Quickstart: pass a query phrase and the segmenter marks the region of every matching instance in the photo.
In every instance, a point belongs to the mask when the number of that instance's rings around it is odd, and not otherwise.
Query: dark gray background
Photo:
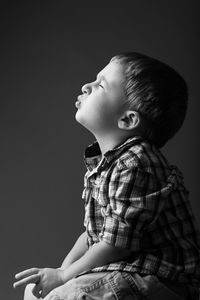
[[[12,285],[15,272],[34,266],[42,266],[57,267],[65,256],[83,229],[83,205],[81,197],[85,168],[82,159],[84,148],[93,141],[93,136],[78,124],[74,118],[76,109],[74,104],[83,84],[95,78],[97,73],[104,67],[112,56],[123,51],[138,51],[165,61],[179,71],[185,78],[189,86],[190,96],[188,113],[183,127],[173,140],[163,149],[171,163],[178,165],[185,175],[185,182],[191,193],[191,200],[195,214],[199,219],[199,194],[198,189],[199,179],[199,150],[198,135],[200,99],[199,84],[199,31],[198,22],[199,10],[197,6],[198,1],[133,1],[108,1],[2,1],[0,14],[1,26],[1,56],[0,147],[0,233],[0,299],[22,299],[23,289],[13,290]]]

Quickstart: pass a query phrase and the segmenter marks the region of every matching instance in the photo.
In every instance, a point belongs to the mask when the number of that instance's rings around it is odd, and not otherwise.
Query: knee
[[[24,294],[24,300],[37,300],[35,299],[39,300],[32,294],[32,290],[35,284],[29,284],[25,287]]]

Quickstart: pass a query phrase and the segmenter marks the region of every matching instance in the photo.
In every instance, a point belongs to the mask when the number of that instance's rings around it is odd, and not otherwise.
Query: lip
[[[81,102],[84,96],[84,94],[83,96],[82,94],[78,96],[77,99],[77,100]]]
[[[83,98],[83,95],[79,95],[77,98],[77,102],[76,100],[75,105],[77,108],[80,108]]]
[[[76,109],[77,108],[79,108],[81,104],[81,101],[79,100],[75,102]]]

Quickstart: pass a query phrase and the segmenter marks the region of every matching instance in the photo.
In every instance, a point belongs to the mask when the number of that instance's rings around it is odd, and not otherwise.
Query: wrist
[[[61,286],[62,285],[65,283],[64,276],[64,269],[61,268],[57,268],[58,274],[58,280]]]

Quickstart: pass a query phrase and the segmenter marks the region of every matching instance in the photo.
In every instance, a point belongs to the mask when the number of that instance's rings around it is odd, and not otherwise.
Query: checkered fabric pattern
[[[200,280],[200,238],[189,200],[189,191],[184,187],[183,175],[176,166],[170,165],[160,150],[139,136],[130,138],[120,145],[109,151],[102,158],[100,149],[97,142],[87,147],[84,158],[87,169],[84,179],[84,188],[82,197],[85,205],[85,218],[84,223],[87,233],[89,247],[102,240],[111,245],[132,250],[131,255],[124,261],[120,261],[92,269],[93,272],[112,270],[126,271],[132,273],[137,272],[141,274],[154,274],[160,277],[181,282],[187,282],[199,284]]]

